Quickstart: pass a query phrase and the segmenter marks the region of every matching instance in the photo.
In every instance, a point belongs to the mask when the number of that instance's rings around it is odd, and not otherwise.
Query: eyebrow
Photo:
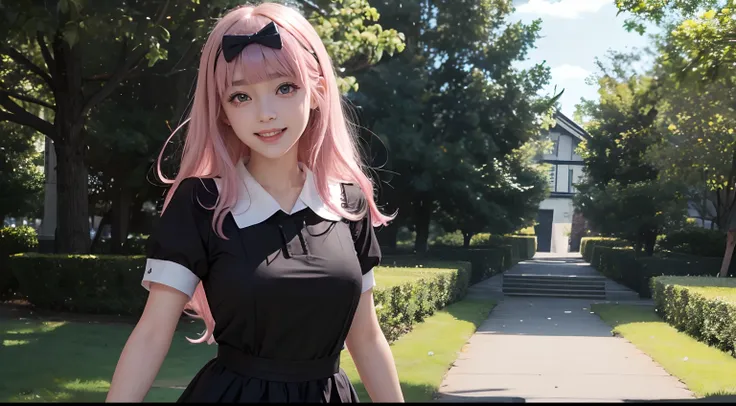
[[[273,80],[279,78],[291,78],[291,76],[280,74],[282,73],[274,72],[269,72],[264,80]],[[248,84],[246,80],[244,79],[239,79],[241,80],[232,81],[231,86],[237,86],[246,85]],[[296,78],[293,79],[296,80]]]

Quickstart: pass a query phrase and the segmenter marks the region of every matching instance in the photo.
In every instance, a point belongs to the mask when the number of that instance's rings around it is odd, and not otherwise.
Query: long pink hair
[[[222,232],[222,222],[229,211],[236,203],[239,178],[235,168],[238,160],[249,155],[249,150],[223,122],[221,104],[223,93],[231,84],[235,71],[245,72],[245,83],[259,83],[275,74],[296,77],[315,100],[319,108],[312,111],[308,124],[298,144],[298,157],[314,174],[318,191],[325,202],[333,211],[348,219],[357,220],[356,215],[349,213],[330,199],[328,185],[330,180],[351,182],[360,186],[367,200],[373,226],[384,225],[394,217],[379,212],[373,197],[373,183],[364,171],[364,167],[356,146],[355,136],[347,121],[330,58],[320,38],[309,22],[294,9],[274,3],[265,3],[257,6],[245,5],[232,9],[217,22],[203,48],[198,71],[197,85],[189,118],[174,133],[189,121],[179,171],[174,181],[164,178],[160,168],[163,151],[158,155],[157,172],[164,182],[172,184],[164,203],[164,211],[181,181],[189,177],[211,178],[221,176],[220,194],[215,206],[212,226],[218,236],[225,238]],[[283,45],[282,49],[277,50],[256,44],[248,45],[235,60],[228,64],[219,50],[223,35],[255,33],[272,21],[278,26]],[[214,342],[213,332],[215,323],[201,281],[184,309],[195,311],[191,316],[203,319],[206,329],[201,338],[196,340],[188,339],[191,343]],[[322,93],[314,86],[321,75],[325,78],[326,88]]]

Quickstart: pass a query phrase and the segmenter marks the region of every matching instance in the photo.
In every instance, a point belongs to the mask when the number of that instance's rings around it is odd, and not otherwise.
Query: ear
[[[324,77],[320,76],[317,81],[315,85],[315,93],[320,95],[320,97],[325,98],[326,96],[326,81]],[[310,108],[313,110],[319,107],[317,103],[316,97],[312,97],[310,101]]]

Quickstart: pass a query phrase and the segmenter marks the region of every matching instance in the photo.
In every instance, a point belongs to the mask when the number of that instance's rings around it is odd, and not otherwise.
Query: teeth
[[[275,131],[266,133],[259,133],[260,136],[265,137],[271,137],[276,135],[282,132],[280,131],[282,130],[277,130],[279,131]]]

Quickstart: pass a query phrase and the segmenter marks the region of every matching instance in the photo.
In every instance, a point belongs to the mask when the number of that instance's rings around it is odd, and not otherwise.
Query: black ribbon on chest
[[[279,235],[281,239],[283,255],[287,259],[295,257],[311,255],[305,234],[308,233],[307,226],[307,215],[308,209],[293,215],[288,215],[282,212],[279,212],[270,218],[268,222],[278,229]]]

